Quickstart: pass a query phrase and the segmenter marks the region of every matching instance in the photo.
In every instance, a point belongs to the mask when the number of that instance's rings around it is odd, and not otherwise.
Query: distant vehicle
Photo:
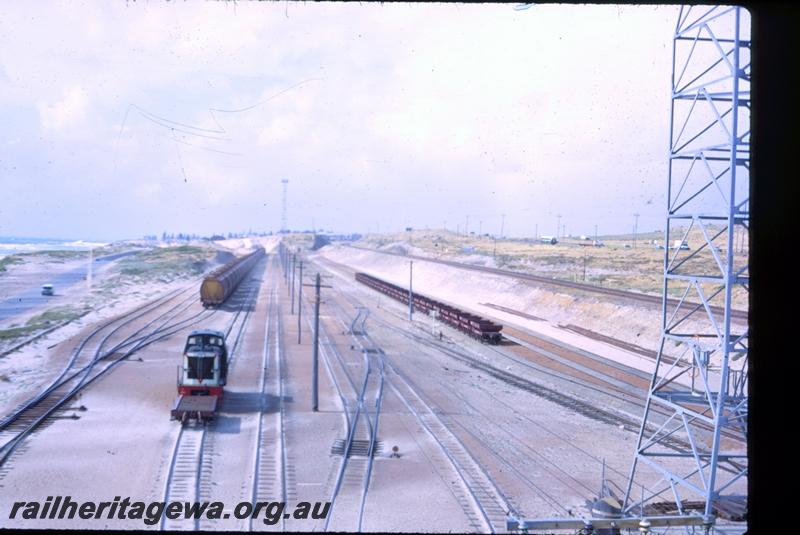
[[[200,422],[212,419],[216,413],[219,398],[223,396],[223,388],[226,383],[228,367],[228,354],[225,342],[225,334],[219,331],[205,329],[192,331],[188,336],[183,355],[183,365],[178,367],[178,395],[171,411],[171,419],[179,419],[182,423],[194,418]]]
[[[52,284],[44,284],[42,287],[41,294],[46,296],[50,296],[54,295],[54,288]]]
[[[603,247],[604,245],[605,244],[601,241],[599,240],[593,240],[592,245],[598,247]]]
[[[558,241],[555,237],[551,236],[541,236],[540,238],[540,242],[549,244],[554,245],[558,243]]]
[[[689,250],[690,249],[688,245],[685,241],[681,240],[675,240],[673,244],[673,249]]]

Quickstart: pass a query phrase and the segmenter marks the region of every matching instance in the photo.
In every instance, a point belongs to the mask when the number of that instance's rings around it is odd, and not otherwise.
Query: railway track
[[[425,434],[432,438],[443,456],[444,463],[457,475],[460,485],[450,488],[472,528],[479,532],[496,532],[505,530],[505,522],[508,512],[516,510],[505,495],[499,490],[493,480],[474,459],[462,441],[451,431],[446,419],[427,403],[411,380],[387,361],[380,350],[381,362],[384,367],[382,379],[414,417]],[[347,313],[335,297],[331,299],[339,310],[340,322],[347,332],[347,322],[341,318]],[[365,332],[362,322],[361,329],[354,331],[365,337],[373,347],[377,348],[376,342]],[[360,312],[351,322],[349,330],[352,334],[356,320],[364,313]],[[363,518],[363,499],[360,514]],[[373,441],[377,433],[372,433]],[[366,495],[366,483],[363,488]],[[352,302],[350,296],[345,297]],[[364,352],[368,355],[372,352]]]
[[[164,502],[200,502],[210,494],[212,461],[214,447],[213,434],[216,423],[212,421],[203,425],[181,425],[170,457],[169,468],[163,492]],[[238,360],[239,348],[251,314],[253,309],[259,285],[251,283],[249,287],[242,285],[231,298],[239,299],[239,306],[225,331],[226,343],[235,329],[235,334],[229,354],[229,375]],[[160,530],[207,530],[216,526],[217,520],[203,517],[169,519],[165,515],[161,517]],[[247,291],[246,297],[240,298],[243,289]],[[221,411],[224,411],[224,399]]]
[[[79,343],[62,373],[39,394],[13,411],[0,422],[0,466],[5,465],[25,439],[41,426],[58,418],[56,413],[88,386],[107,374],[135,352],[152,343],[172,335],[189,322],[194,321],[202,312],[181,320],[175,321],[191,304],[185,299],[149,321],[119,342],[104,350],[105,343],[123,327],[130,326],[133,321],[157,309],[184,292],[178,292],[163,298],[159,298],[105,323],[93,330]],[[87,348],[90,340],[108,328],[95,347]],[[104,367],[97,366],[103,361],[109,361]],[[151,326],[159,321],[159,325],[148,331]]]
[[[593,411],[588,408],[591,404],[575,399],[572,404],[580,413],[593,418],[597,416],[609,423],[615,418],[622,420],[616,423],[634,432],[639,426],[640,416],[634,413],[643,409],[651,377],[645,373],[575,348],[566,347],[556,341],[508,327],[509,334],[505,337],[519,345],[509,348],[493,346],[482,346],[487,350],[510,360],[515,364],[586,389],[594,391],[630,406],[630,409],[609,411],[597,409]],[[382,322],[386,326],[407,336],[414,336],[418,342],[427,344],[432,341],[426,336],[421,336]],[[723,437],[743,444],[743,435],[723,430]],[[490,365],[496,377],[509,379],[515,375]],[[688,442],[677,439],[669,439],[671,447],[689,448]],[[468,357],[462,352],[457,358],[469,358],[476,367],[486,367],[486,362]],[[666,419],[672,414],[660,407],[651,408]],[[407,321],[406,317],[395,310],[384,309],[400,320]],[[554,399],[561,399],[563,394],[542,385],[538,386],[556,393]],[[452,353],[452,349],[444,344],[438,344],[442,351]],[[569,407],[570,402],[563,400],[560,404]],[[542,388],[534,388],[529,390],[534,393]],[[554,394],[546,394],[552,400]],[[711,427],[705,426],[710,433]],[[353,288],[357,286],[348,282]]]
[[[353,386],[357,396],[354,401],[354,413],[349,422],[345,439],[335,447],[340,449],[341,461],[331,496],[331,509],[323,527],[327,530],[330,522],[336,512],[345,511],[356,511],[355,527],[340,518],[336,528],[341,532],[343,523],[347,531],[362,531],[366,501],[370,483],[374,459],[379,444],[377,440],[385,377],[384,352],[369,339],[362,322],[361,332],[369,348],[351,333],[354,341],[360,348],[363,359],[362,369],[363,375],[360,387]],[[340,358],[343,369],[347,373],[346,363]],[[338,317],[343,326],[342,318]]]
[[[402,402],[439,446],[450,461],[461,481],[466,494],[459,497],[459,502],[473,528],[480,532],[488,531],[494,533],[505,530],[505,521],[509,513],[516,514],[514,509],[492,479],[475,459],[461,440],[452,431],[443,417],[437,414],[434,410],[420,395],[409,378],[389,363],[388,368],[391,372],[389,386]],[[467,507],[467,502],[474,506],[474,511]]]
[[[335,454],[342,457],[331,485],[329,511],[322,527],[326,532],[330,527],[333,518],[336,531],[362,531],[364,512],[372,472],[373,460],[378,447],[377,434],[383,390],[383,355],[381,350],[373,345],[366,347],[353,336],[354,343],[360,346],[363,360],[361,364],[362,376],[360,383],[356,383],[348,368],[350,364],[337,349],[329,334],[329,320],[320,319],[320,354],[336,391],[342,408],[344,437],[334,445]],[[341,388],[344,383],[349,384],[352,394],[345,394]],[[312,323],[310,315],[306,312],[306,320],[310,328]],[[312,307],[306,306],[303,310],[308,311]],[[369,413],[373,406],[375,412]]]
[[[353,248],[383,254],[446,265],[457,268],[495,274],[552,286],[564,287],[592,293],[606,295],[654,305],[661,306],[663,302],[662,296],[603,287],[577,282],[551,278],[496,268],[472,265],[454,261],[388,252],[359,246],[348,245]],[[747,321],[748,317],[748,311],[731,309],[731,318]],[[703,304],[684,301],[683,307],[690,310],[699,311],[703,309]],[[721,316],[724,312],[724,308],[717,306],[710,306],[711,310],[716,314]],[[669,307],[675,307],[680,303],[676,299],[668,298],[667,302]]]
[[[263,365],[260,381],[261,403],[256,436],[253,486],[251,503],[255,504],[260,501],[273,501],[277,499],[283,502],[288,502],[286,469],[287,465],[285,440],[284,371],[282,347],[283,339],[280,317],[281,309],[276,303],[276,297],[274,289],[270,294],[266,323],[266,329],[263,352]],[[276,397],[277,411],[275,405],[267,406],[265,401],[271,391]],[[254,520],[251,516],[248,522],[248,530],[254,531]],[[285,519],[281,518],[280,523],[281,531],[285,531]]]
[[[489,364],[483,360],[466,355],[463,351],[455,350],[431,339],[429,334],[422,336],[394,326],[378,318],[377,320],[381,325],[417,342],[435,349],[444,352],[470,366],[484,371],[498,379],[591,418],[615,426],[621,426],[630,431],[638,430],[639,423],[635,416],[627,416],[616,411],[605,410],[559,391],[524,379]],[[500,354],[518,364],[545,371],[551,375],[569,380],[581,386],[589,388],[630,403],[632,398],[639,401],[644,399],[643,395],[626,395],[621,392],[607,388],[601,388],[596,385],[538,366],[533,365],[520,358],[507,355],[499,348],[485,346],[490,350]],[[685,448],[689,445],[681,440],[673,438],[668,441],[672,448]],[[345,295],[351,303],[358,304],[350,291]],[[530,486],[535,484],[528,478],[525,483]],[[449,386],[442,383],[440,387],[446,391]],[[399,318],[398,314],[387,311]],[[463,427],[459,421],[454,423]],[[470,433],[469,429],[462,432]],[[628,477],[622,473],[623,478]],[[474,437],[475,431],[471,431]]]
[[[493,418],[487,415],[482,418],[483,426],[466,425],[458,415],[448,416],[450,410],[439,407],[421,399],[420,390],[406,373],[405,381],[427,407],[427,412],[419,409],[411,412],[423,420],[438,417],[440,424],[430,424],[426,431],[445,438],[440,445],[446,452],[454,451],[456,456],[472,451],[457,435],[461,435],[476,444],[498,464],[502,466],[505,479],[510,474],[559,513],[569,516],[573,513],[552,496],[552,488],[545,488],[516,467],[530,464],[531,458],[538,462],[546,477],[569,488],[573,495],[591,495],[598,489],[592,489],[566,472],[555,462],[545,458],[507,430],[495,425]],[[490,504],[486,511],[494,513],[490,522],[497,530],[504,530],[506,515],[509,511],[515,515],[520,515],[520,507],[500,490],[500,486],[483,470],[482,465],[471,457],[473,461],[458,459],[454,460],[466,466],[478,467],[497,489],[495,496],[486,495],[487,483],[475,485],[468,473],[463,475],[464,488],[477,489],[474,496],[463,495],[457,500],[469,511],[469,500]],[[456,404],[477,413],[478,409],[470,403],[467,397],[452,388],[452,384],[437,380],[438,385],[434,390],[439,393],[447,392],[459,399]],[[487,531],[486,519],[468,514],[472,527],[478,531]],[[413,340],[437,351],[442,349],[438,343],[413,336]],[[488,439],[497,437],[498,433],[503,437],[502,456],[498,451],[498,445]],[[429,378],[430,372],[417,366],[417,373],[413,376]],[[589,456],[599,464],[603,461],[582,450],[582,454]],[[573,445],[567,438],[555,436],[561,441]],[[451,435],[457,439],[459,444],[453,445]],[[378,319],[382,326],[394,328]],[[407,358],[403,365],[412,363]],[[406,403],[409,396],[404,396]],[[509,429],[516,426],[509,424]],[[397,329],[398,334],[403,329]]]
[[[206,438],[206,427],[199,427],[181,426],[173,451],[170,467],[164,492],[164,502],[197,502],[199,496]],[[162,516],[160,529],[173,531],[182,530],[198,530],[200,525],[199,518],[180,518],[172,519]]]

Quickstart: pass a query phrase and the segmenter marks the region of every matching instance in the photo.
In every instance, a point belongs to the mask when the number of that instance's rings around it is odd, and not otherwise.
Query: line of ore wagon
[[[429,314],[434,310],[438,314],[438,318],[445,323],[479,340],[492,344],[498,344],[502,338],[501,331],[503,326],[481,317],[461,310],[417,293],[413,293],[413,301],[414,309]],[[385,281],[364,273],[356,273],[354,278],[358,281],[407,305],[409,300],[408,289]]]
[[[247,274],[265,254],[264,249],[260,247],[253,252],[243,257],[237,258],[220,267],[204,278],[200,290],[202,304],[206,307],[219,306],[232,294]]]

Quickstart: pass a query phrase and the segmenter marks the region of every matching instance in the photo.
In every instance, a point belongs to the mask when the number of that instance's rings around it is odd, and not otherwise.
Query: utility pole
[[[89,291],[91,291],[92,283],[93,258],[93,250],[94,249],[90,248],[89,253],[89,260],[87,278],[87,283]]]
[[[596,243],[598,239],[598,225],[595,224],[594,227],[595,230],[594,235],[594,239]]]
[[[479,220],[479,234],[478,232],[479,238],[482,234],[482,220]]]
[[[413,321],[413,295],[412,291],[413,271],[413,261],[410,261],[409,282],[409,292],[408,296],[409,300],[409,321]]]
[[[507,214],[502,214],[501,217],[501,227],[500,238],[502,239],[504,235],[504,222],[506,215]]]
[[[560,238],[559,233],[561,226],[560,219],[561,221],[561,214],[557,214],[557,219],[556,238],[558,240]]]
[[[583,261],[584,259],[583,266],[583,280],[585,283],[586,279],[586,273],[587,257],[586,252],[584,252],[584,256]]]
[[[536,223],[535,226],[535,235],[534,237],[537,241],[539,237],[538,230],[538,223]]]
[[[298,314],[297,318],[298,336],[297,343],[300,344],[301,342],[301,321],[302,299],[303,275],[302,277],[303,269],[303,264],[302,259],[299,263],[299,273],[298,296]]]
[[[318,357],[319,335],[319,318],[320,298],[321,278],[318,272],[315,279],[315,303],[314,322],[313,345],[312,368],[312,412],[318,412]]]
[[[289,274],[289,261],[288,248],[284,246],[283,250],[284,270],[285,280],[287,288],[287,292],[291,295],[291,290]]]
[[[284,179],[281,181],[283,190],[282,195],[282,210],[281,229],[281,233],[284,234],[287,232],[287,189],[288,179]]]
[[[468,235],[468,229],[469,219],[469,215],[466,216],[465,231],[465,236]]]
[[[639,215],[640,214],[636,213],[634,214],[635,220],[634,227],[633,248],[636,248],[637,244],[637,239],[638,221]]]
[[[290,291],[291,299],[291,314],[294,314],[294,297],[295,277],[296,265],[297,261],[296,258],[296,254],[292,253],[292,270]]]
[[[321,285],[321,276],[318,272],[315,277],[315,283],[306,285],[315,287],[314,315],[312,351],[312,412],[318,412],[318,390],[319,352],[319,323],[321,298],[320,288],[331,288],[331,286]]]

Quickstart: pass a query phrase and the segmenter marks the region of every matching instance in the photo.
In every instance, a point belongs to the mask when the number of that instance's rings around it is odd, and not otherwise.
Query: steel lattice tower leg
[[[698,513],[698,507],[687,507],[688,501],[700,502],[705,516],[746,507],[748,386],[748,320],[731,315],[732,308],[746,309],[749,281],[747,236],[749,227],[750,52],[749,14],[739,7],[695,6],[681,8],[673,41],[672,91],[661,338],[655,370],[650,384],[625,499],[627,514],[655,513],[654,502],[665,512],[669,505],[679,514]],[[641,484],[651,490],[640,499]]]

